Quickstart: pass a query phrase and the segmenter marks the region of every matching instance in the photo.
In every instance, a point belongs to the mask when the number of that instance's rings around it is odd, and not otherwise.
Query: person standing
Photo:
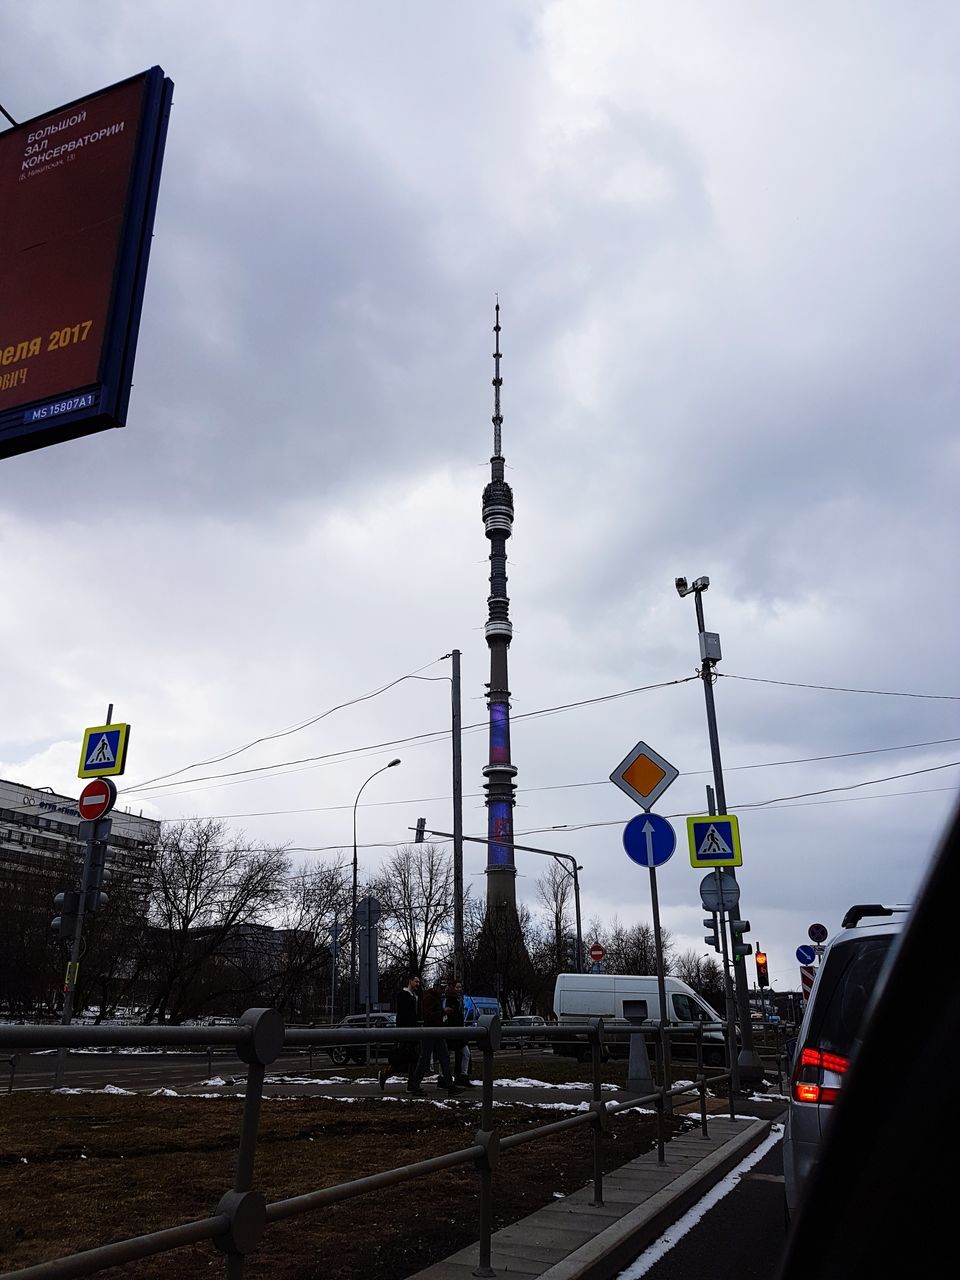
[[[463,1027],[465,1023],[463,984],[459,981],[447,985],[444,1001],[447,1025]],[[474,1083],[470,1078],[470,1044],[466,1041],[453,1043],[452,1052],[453,1072],[455,1083],[462,1087],[474,1087]]]
[[[405,985],[398,994],[396,1014],[396,1027],[415,1027],[421,1024],[420,991],[421,981],[418,973],[410,972]],[[407,1069],[408,1075],[408,1092],[423,1092],[413,1088],[415,1066],[417,1062],[417,1044],[412,1041],[398,1042],[388,1060],[395,1070]],[[381,1090],[385,1089],[388,1072],[385,1068],[380,1070],[378,1080]]]
[[[430,1067],[432,1056],[436,1053],[439,1063],[438,1088],[446,1089],[450,1094],[460,1092],[451,1074],[448,1048],[445,1040],[429,1038],[421,1041],[420,1052],[408,1086],[408,1093],[422,1093],[421,1084]],[[424,994],[422,1006],[422,1019],[424,1027],[436,1028],[444,1026],[445,1012],[439,984],[435,983]]]

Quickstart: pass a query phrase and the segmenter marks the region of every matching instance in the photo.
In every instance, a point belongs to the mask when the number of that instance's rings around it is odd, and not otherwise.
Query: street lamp
[[[377,770],[367,778],[358,790],[353,808],[353,851],[352,886],[351,945],[350,990],[349,1008],[351,1014],[355,1013],[357,998],[357,903],[358,881],[357,822],[357,808],[361,794],[370,781],[384,771],[401,763],[400,758],[395,758],[386,765]]]

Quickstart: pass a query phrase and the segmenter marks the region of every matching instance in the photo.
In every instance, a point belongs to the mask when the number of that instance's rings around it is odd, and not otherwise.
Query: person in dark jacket
[[[455,1093],[460,1091],[451,1074],[448,1048],[445,1041],[430,1038],[421,1042],[419,1056],[408,1086],[408,1092],[421,1093],[422,1080],[429,1070],[433,1053],[437,1054],[439,1062],[438,1088],[446,1089],[449,1093]],[[439,984],[434,984],[424,994],[422,1006],[422,1018],[424,1027],[442,1027],[446,1018]]]
[[[418,974],[410,972],[405,985],[398,994],[396,1013],[396,1026],[401,1027],[415,1027],[421,1024],[420,993],[421,980]],[[397,1042],[388,1055],[388,1061],[391,1068],[396,1071],[408,1071],[408,1090],[412,1091],[414,1068],[417,1061],[417,1046],[415,1041]],[[378,1075],[378,1081],[381,1091],[385,1089],[388,1073],[387,1068],[382,1068]]]

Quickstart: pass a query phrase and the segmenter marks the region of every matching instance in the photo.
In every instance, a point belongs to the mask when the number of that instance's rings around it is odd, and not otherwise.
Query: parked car
[[[326,1051],[335,1065],[342,1066],[351,1061],[357,1064],[363,1064],[367,1059],[367,1050],[369,1046],[372,1055],[376,1055],[378,1050],[382,1050],[386,1047],[381,1045],[353,1044],[349,1045],[330,1045]],[[369,1024],[367,1014],[351,1015],[343,1019],[338,1025],[345,1029],[355,1029],[368,1027],[375,1028],[395,1027],[396,1017],[394,1013],[377,1012],[369,1014]]]
[[[545,1019],[540,1015],[518,1015],[505,1021],[502,1028],[506,1031],[515,1030],[521,1030],[527,1033],[520,1039],[508,1039],[507,1044],[512,1043],[516,1046],[529,1045],[537,1041],[537,1030],[546,1026]]]
[[[786,1208],[788,1216],[794,1214],[812,1171],[819,1158],[825,1134],[863,1031],[867,1011],[906,922],[907,907],[887,907],[877,904],[853,905],[844,917],[840,931],[827,942],[792,1052],[791,1088],[783,1144]]]

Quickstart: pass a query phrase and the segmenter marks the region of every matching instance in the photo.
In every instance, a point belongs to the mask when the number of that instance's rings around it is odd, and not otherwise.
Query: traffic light
[[[50,927],[52,932],[62,940],[72,939],[75,933],[80,894],[71,890],[58,892],[53,899],[54,908],[59,913],[52,919]]]
[[[750,922],[745,920],[730,920],[733,957],[743,957],[751,955],[753,951],[752,944],[743,942],[742,935],[750,930]]]
[[[417,818],[415,834],[415,843],[424,843],[426,818],[424,817]]]
[[[769,979],[767,957],[765,952],[757,950],[755,957],[756,964],[757,982],[758,987],[763,988],[769,986]]]
[[[712,931],[704,936],[704,941],[719,953],[721,949],[717,912],[715,912],[709,917],[703,918],[702,922],[704,927]]]
[[[85,898],[85,912],[93,914],[101,907],[106,906],[108,899],[108,895],[100,890],[103,884],[110,881],[112,877],[111,872],[105,866],[107,847],[106,841],[95,840],[92,847],[87,882],[87,890]]]

